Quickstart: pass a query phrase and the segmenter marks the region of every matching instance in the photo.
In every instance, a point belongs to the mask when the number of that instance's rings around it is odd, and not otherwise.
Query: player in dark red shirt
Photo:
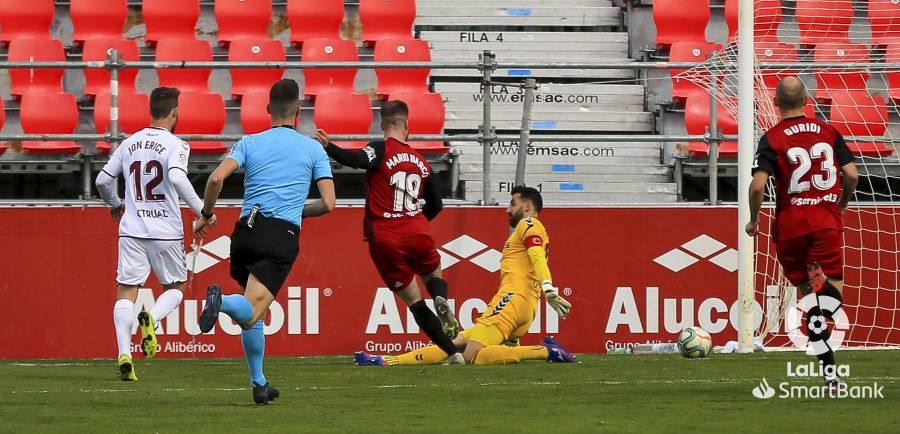
[[[447,302],[448,288],[441,274],[440,257],[428,232],[428,222],[442,210],[442,201],[432,182],[432,169],[423,156],[405,142],[408,137],[407,121],[409,113],[407,105],[401,101],[387,101],[381,109],[381,126],[386,139],[370,143],[361,150],[345,150],[329,142],[326,132],[318,129],[317,138],[325,147],[326,151],[334,160],[346,166],[366,169],[366,201],[364,223],[364,235],[369,244],[370,255],[383,280],[408,306],[419,326],[437,346],[451,355],[447,360],[452,364],[465,362],[452,340],[458,332],[458,324]],[[440,320],[424,303],[415,275],[421,276],[429,293],[433,297]]]
[[[842,302],[843,273],[842,238],[843,227],[842,214],[855,191],[858,175],[853,155],[839,132],[822,120],[805,117],[803,109],[807,101],[807,91],[801,80],[792,76],[783,79],[777,86],[775,102],[781,113],[782,121],[771,129],[760,139],[749,193],[751,218],[745,230],[751,237],[759,234],[759,212],[764,199],[766,184],[770,176],[775,178],[776,206],[772,232],[778,258],[785,275],[804,297],[813,291],[818,297],[826,295]],[[823,365],[826,385],[835,387],[840,381],[834,370],[834,353],[827,343],[830,333],[826,326],[822,332],[816,332],[820,327],[808,327],[809,321],[822,321],[822,315],[830,318],[840,305],[829,310],[821,308],[818,304],[808,310],[805,322],[811,344],[821,340],[825,345],[817,356]]]

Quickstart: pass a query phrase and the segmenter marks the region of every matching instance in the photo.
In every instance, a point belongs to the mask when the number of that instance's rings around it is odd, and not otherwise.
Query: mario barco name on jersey
[[[385,162],[386,168],[391,169],[395,166],[401,163],[407,162],[415,164],[419,168],[422,173],[422,177],[428,177],[430,173],[428,166],[423,162],[415,155],[403,152],[396,154],[387,161]]]

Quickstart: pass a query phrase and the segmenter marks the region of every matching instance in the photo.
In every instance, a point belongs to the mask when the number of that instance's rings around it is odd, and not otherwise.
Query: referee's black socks
[[[438,277],[434,277],[427,281],[425,285],[428,292],[432,298],[438,297],[438,296],[442,297],[446,300],[448,297],[448,286],[445,280]]]
[[[420,300],[409,307],[417,324],[436,345],[449,355],[451,355],[459,352],[455,345],[443,330],[442,324],[436,315],[428,307],[424,300]]]

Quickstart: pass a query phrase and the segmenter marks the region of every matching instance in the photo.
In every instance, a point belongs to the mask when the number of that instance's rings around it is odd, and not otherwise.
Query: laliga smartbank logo
[[[765,400],[773,398],[790,399],[884,399],[883,386],[876,382],[865,384],[857,382],[852,379],[850,365],[823,366],[822,362],[811,362],[794,366],[790,361],[786,363],[786,374],[789,381],[783,381],[771,386],[765,377],[752,390],[752,394],[755,398]],[[840,381],[830,386],[826,386],[821,383],[823,377],[828,378],[839,377]]]
[[[840,364],[826,366],[821,361],[793,366],[792,362],[786,363],[786,377],[790,380],[800,379],[803,383],[784,381],[772,387],[765,377],[752,391],[752,395],[759,399],[770,399],[776,396],[781,399],[819,399],[823,398],[842,399],[883,399],[883,387],[876,382],[869,384],[862,384],[851,380],[854,384],[846,382],[851,376],[850,365]],[[786,316],[788,335],[793,345],[801,349],[805,349],[807,354],[818,356],[841,347],[849,327],[849,319],[839,300],[829,296],[811,293],[805,296],[794,309],[789,310]],[[814,307],[818,307],[818,314],[810,315],[804,332],[802,326],[802,320]],[[823,378],[833,380],[829,386],[821,383]],[[827,334],[829,319],[835,324]],[[824,336],[828,338],[812,340],[809,336]]]

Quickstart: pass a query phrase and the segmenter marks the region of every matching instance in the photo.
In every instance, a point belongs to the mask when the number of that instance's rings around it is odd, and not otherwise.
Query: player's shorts
[[[246,218],[240,219],[236,224],[231,238],[230,253],[230,275],[242,288],[246,286],[251,273],[276,297],[287,278],[299,252],[299,226],[284,220],[257,215],[252,228],[247,227]]]
[[[825,275],[831,279],[843,280],[843,241],[842,232],[834,229],[827,229],[776,242],[776,251],[785,276],[789,280],[795,285],[808,281],[807,266],[815,262],[819,263]]]
[[[183,240],[156,240],[126,237],[119,237],[118,247],[119,253],[116,279],[119,284],[128,285],[144,285],[152,270],[160,283],[165,287],[186,281],[187,273],[184,246]]]
[[[415,275],[426,275],[435,271],[440,265],[440,257],[436,250],[434,242],[431,236],[427,234],[418,234],[399,239],[380,241],[370,241],[369,246],[370,255],[381,277],[390,290],[397,291],[404,289],[414,279]]]
[[[537,306],[537,301],[531,297],[516,293],[505,293],[500,291],[492,300],[486,310],[466,335],[467,340],[472,340],[480,343],[485,346],[498,345],[504,342],[517,339],[527,333],[535,317]]]

